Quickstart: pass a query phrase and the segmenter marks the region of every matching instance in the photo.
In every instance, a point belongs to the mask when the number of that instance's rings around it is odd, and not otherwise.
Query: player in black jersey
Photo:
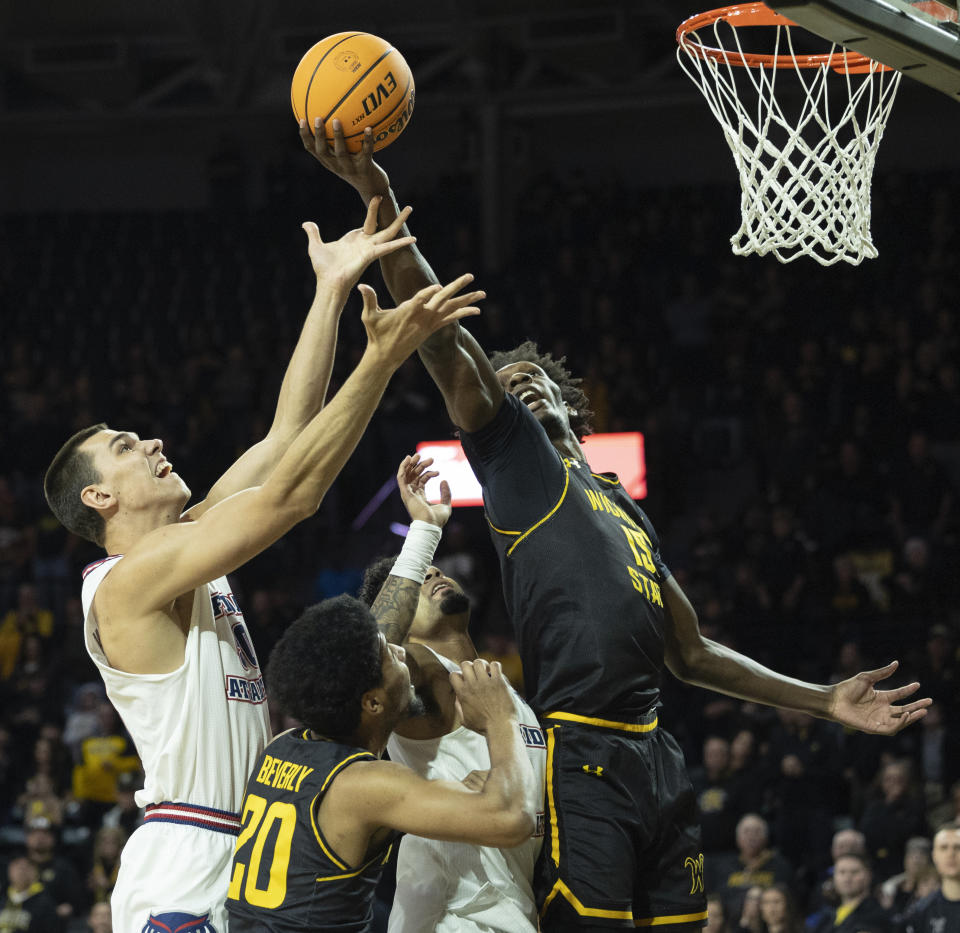
[[[406,767],[379,759],[393,726],[408,713],[414,695],[402,648],[388,643],[364,602],[342,595],[311,608],[287,630],[273,651],[266,680],[280,707],[307,725],[280,735],[262,754],[248,783],[242,811],[243,829],[237,841],[227,903],[233,933],[298,930],[366,931],[371,923],[374,888],[396,838],[404,832],[489,846],[516,846],[534,831],[535,801],[524,794],[524,774],[530,768],[505,680],[497,664],[464,663],[462,676],[450,675],[468,726],[486,734],[492,766],[482,790],[471,790],[462,784],[424,780]]]
[[[393,842],[403,832],[488,846],[517,846],[534,832],[538,800],[513,701],[499,665],[478,660],[449,677],[467,727],[485,734],[492,764],[483,786],[425,780],[406,767],[378,759],[399,719],[417,714],[417,702],[403,648],[389,639],[403,640],[411,624],[424,578],[403,577],[395,564],[371,609],[359,600],[344,595],[309,608],[284,634],[271,654],[266,678],[273,702],[304,725],[278,736],[259,757],[246,787],[227,903],[233,933],[298,930],[366,931],[372,919],[374,889]],[[444,489],[442,503],[427,505],[423,492],[430,462],[405,458],[398,474],[402,495],[410,478],[404,501],[414,519],[442,526],[449,514],[449,489]]]
[[[704,925],[706,914],[695,802],[676,741],[656,725],[660,681],[665,666],[682,680],[751,701],[800,710],[869,732],[893,734],[924,715],[930,699],[894,705],[917,691],[917,684],[883,692],[874,685],[894,672],[897,662],[834,685],[812,685],[777,673],[700,634],[696,614],[661,557],[658,537],[648,517],[627,495],[614,475],[592,472],[579,442],[591,431],[588,401],[563,364],[528,343],[491,361],[467,330],[456,324],[437,332],[418,352],[441,391],[483,491],[485,509],[502,567],[504,594],[517,633],[528,699],[548,734],[547,825],[537,881],[543,931],[647,927],[679,930]],[[323,133],[302,133],[304,145],[320,162],[353,185],[365,201],[380,195],[379,224],[389,223],[398,211],[386,174],[372,159],[372,140],[367,138],[360,153],[351,157],[335,122],[333,149],[327,148]],[[381,260],[385,282],[397,301],[437,278],[414,245]]]

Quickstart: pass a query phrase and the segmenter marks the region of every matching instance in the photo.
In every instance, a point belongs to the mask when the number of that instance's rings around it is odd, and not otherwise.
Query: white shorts
[[[537,933],[536,909],[527,883],[527,897],[522,896],[516,880],[504,877],[502,871],[496,871],[497,884],[490,880],[491,862],[501,863],[504,857],[497,850],[436,841],[408,835],[403,838],[399,849],[396,889],[388,924],[388,933]]]
[[[162,822],[148,822],[135,830],[123,849],[118,879],[111,898],[114,933],[164,933],[178,929],[186,933],[228,933],[228,920],[225,904],[236,837],[230,834],[193,826]]]

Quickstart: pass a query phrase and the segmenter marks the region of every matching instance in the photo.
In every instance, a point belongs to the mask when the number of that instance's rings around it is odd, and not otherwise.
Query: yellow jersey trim
[[[656,715],[652,723],[626,723],[593,717],[589,717],[565,712],[549,712],[544,714],[544,718],[556,719],[585,724],[634,733],[646,733],[655,730],[658,724],[658,719]]]
[[[321,787],[320,793],[325,791],[332,778],[348,763],[358,758],[364,757],[369,758],[373,756],[368,752],[359,752],[345,758],[332,768]]]
[[[700,921],[706,921],[708,912],[705,910],[697,913],[678,915],[671,915],[649,918],[635,919],[633,924],[637,927],[643,927],[672,924],[690,923]]]
[[[633,921],[634,927],[646,927],[700,922],[707,920],[707,910],[690,914],[672,915],[635,919],[631,910],[616,910],[586,907],[572,892],[562,879],[558,879],[545,900],[539,916],[543,917],[552,901],[560,894],[580,916]]]
[[[587,907],[579,900],[562,880],[558,879],[545,900],[539,916],[543,917],[552,900],[559,894],[569,903],[580,916],[593,917],[607,919],[617,919],[633,921],[633,915],[631,910],[613,910]],[[706,917],[706,911],[702,916]]]
[[[528,536],[553,516],[564,502],[569,486],[569,468],[565,467],[565,478],[564,487],[556,504],[547,514],[532,526],[522,533],[507,550],[506,555],[510,556],[515,548]]]
[[[555,739],[554,732],[558,727],[554,726],[546,730],[547,734],[547,754],[546,767],[547,789],[547,801],[551,826],[551,858],[555,865],[559,867],[559,833],[553,783],[553,763]]]
[[[311,822],[315,837],[322,850],[329,860],[344,871],[348,871],[349,867],[333,854],[333,852],[328,848],[316,822],[315,812],[317,801],[320,795],[318,793],[311,802],[310,809]],[[338,876],[341,877],[349,877],[347,876]]]
[[[381,856],[375,855],[357,870],[340,875],[321,877],[316,878],[317,883],[324,882],[348,879],[357,876],[363,872],[375,862]],[[382,866],[389,858],[393,848],[393,843],[390,843],[384,856],[380,863]]]
[[[493,531],[499,534],[507,536],[518,536],[524,533],[520,531],[512,531],[500,529],[493,525],[493,523],[487,518],[488,523]]]
[[[310,815],[312,828],[317,841],[326,856],[336,865],[345,871],[349,871],[349,866],[336,856],[327,845],[320,831],[316,821],[316,808],[318,799],[326,789],[332,779],[347,763],[361,757],[370,757],[368,752],[360,752],[347,757],[334,766],[328,774],[322,785],[320,790],[310,803]],[[351,875],[345,875],[340,877],[351,877]],[[333,880],[331,879],[317,879],[321,880]]]

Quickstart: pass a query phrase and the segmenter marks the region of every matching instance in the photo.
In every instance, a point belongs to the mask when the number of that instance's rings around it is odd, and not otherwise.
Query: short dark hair
[[[550,352],[541,352],[534,341],[528,340],[510,351],[495,351],[490,354],[490,362],[495,370],[520,362],[529,362],[537,365],[560,387],[562,399],[577,414],[571,414],[569,419],[571,429],[580,441],[594,432],[593,419],[594,413],[589,408],[589,400],[580,387],[582,379],[573,377],[569,369],[565,367],[566,359],[565,355],[555,360]]]
[[[98,423],[76,432],[60,449],[52,461],[44,476],[44,493],[50,509],[61,523],[71,532],[102,547],[105,537],[105,522],[101,515],[81,501],[80,494],[85,487],[100,482],[102,477],[94,465],[90,454],[80,449],[83,443],[95,434],[107,428],[106,423]]]
[[[364,571],[363,580],[356,596],[367,605],[372,606],[375,601],[387,578],[390,574],[399,555],[380,557],[372,562]]]
[[[362,695],[382,683],[381,652],[378,627],[369,607],[356,598],[343,594],[309,607],[286,631],[271,652],[266,675],[268,691],[281,710],[311,729],[329,738],[341,739],[352,735],[360,720]]]

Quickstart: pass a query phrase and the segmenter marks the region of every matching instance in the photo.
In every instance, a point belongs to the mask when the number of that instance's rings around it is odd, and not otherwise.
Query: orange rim
[[[797,23],[776,12],[759,0],[752,2],[722,7],[689,17],[678,27],[676,36],[678,44],[691,53],[701,58],[740,67],[787,69],[801,68],[806,69],[818,68],[825,65],[840,73],[865,73],[874,68],[885,71],[893,70],[860,53],[846,51],[805,55],[732,52],[702,44],[694,35],[698,29],[713,25],[721,20],[726,21],[733,29],[752,26],[773,26],[798,27]]]

